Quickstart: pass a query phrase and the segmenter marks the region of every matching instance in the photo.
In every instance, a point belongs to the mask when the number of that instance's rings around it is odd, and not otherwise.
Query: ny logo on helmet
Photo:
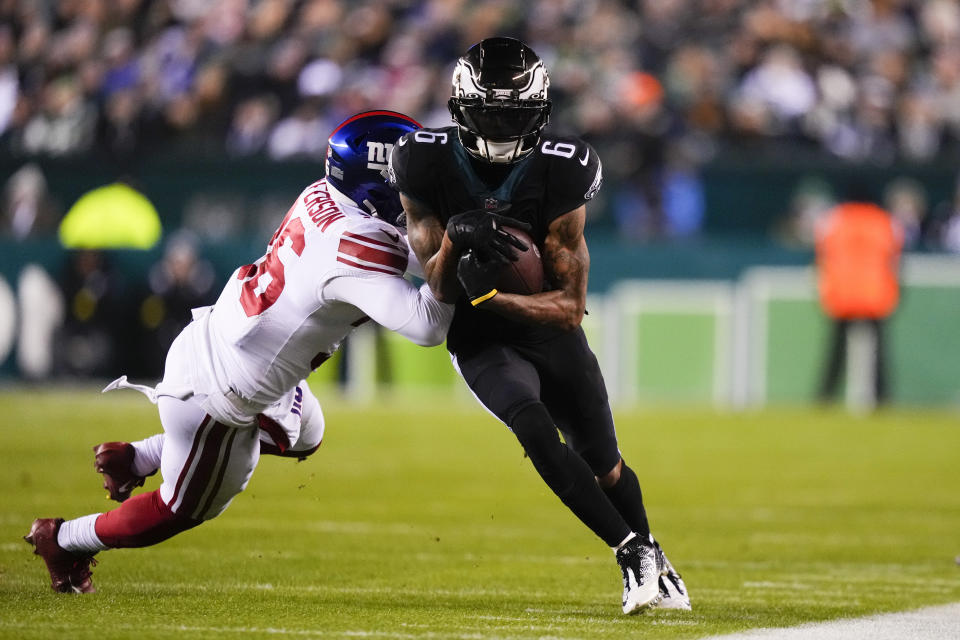
[[[394,144],[381,142],[367,141],[368,159],[367,169],[382,170],[387,169],[387,164],[390,153]]]

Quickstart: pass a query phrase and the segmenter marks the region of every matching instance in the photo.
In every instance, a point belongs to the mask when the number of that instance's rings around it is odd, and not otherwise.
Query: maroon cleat
[[[41,556],[44,560],[51,578],[51,584],[53,591],[61,593],[95,593],[90,566],[97,564],[92,555],[78,555],[61,548],[56,540],[60,525],[65,521],[60,518],[41,518],[34,521],[28,534],[23,539],[34,547],[34,554]]]
[[[130,497],[131,493],[136,487],[143,486],[145,478],[134,474],[132,470],[132,466],[135,454],[135,449],[131,444],[124,442],[107,442],[94,447],[96,471],[103,474],[103,488],[107,489],[110,499],[122,503]]]

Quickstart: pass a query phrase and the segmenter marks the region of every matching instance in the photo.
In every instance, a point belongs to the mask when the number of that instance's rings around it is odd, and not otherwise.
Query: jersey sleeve
[[[396,228],[380,220],[368,219],[359,224],[350,225],[341,231],[337,246],[336,267],[339,272],[344,270],[364,274],[370,273],[396,276],[402,276],[408,268],[409,249],[405,240]]]
[[[364,218],[345,226],[340,232],[334,266],[318,286],[317,296],[320,302],[337,301],[352,305],[379,324],[402,335],[418,345],[433,346],[443,343],[453,315],[453,306],[438,301],[426,286],[419,289],[402,277],[408,268],[409,248],[406,241],[396,228],[378,219]]]
[[[564,138],[557,140],[544,139],[537,152],[549,157],[549,186],[545,203],[546,223],[551,222],[556,218],[579,207],[595,197],[602,184],[602,164],[598,155],[591,145],[577,138]]]
[[[443,146],[449,144],[450,136],[449,132],[441,130],[420,130],[403,135],[393,147],[388,160],[388,183],[393,189],[431,209],[436,209],[438,205],[436,179],[439,174],[435,165]]]
[[[388,157],[387,177],[387,181],[390,187],[401,193],[407,193],[410,189],[408,177],[409,175],[410,149],[411,133],[407,133],[400,138],[393,146]]]
[[[420,279],[426,279],[426,274],[413,249],[408,242],[408,251],[407,274]]]
[[[384,275],[352,275],[346,274],[329,280],[324,289],[325,296],[330,299],[348,303],[356,307],[371,319],[388,329],[396,332],[420,346],[436,346],[444,341],[454,313],[454,306],[437,300],[427,284],[423,284],[419,289],[401,277]]]

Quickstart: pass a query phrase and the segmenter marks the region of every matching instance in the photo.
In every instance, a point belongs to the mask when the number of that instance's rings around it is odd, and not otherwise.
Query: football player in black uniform
[[[458,303],[447,341],[455,365],[479,400],[513,431],[543,479],[569,509],[614,550],[624,578],[623,611],[629,615],[656,605],[689,609],[685,587],[650,534],[637,476],[621,459],[603,377],[580,326],[585,309],[589,257],[584,237],[585,203],[596,194],[602,181],[601,164],[594,149],[576,137],[541,135],[550,115],[547,72],[540,58],[519,40],[490,37],[471,48],[456,64],[449,107],[457,126],[420,130],[402,137],[393,148],[388,169],[390,184],[401,193],[410,242],[424,268],[428,282],[440,299]],[[547,282],[544,292],[528,296],[498,292],[494,286],[503,264],[518,246],[503,226],[528,229],[542,252]]]

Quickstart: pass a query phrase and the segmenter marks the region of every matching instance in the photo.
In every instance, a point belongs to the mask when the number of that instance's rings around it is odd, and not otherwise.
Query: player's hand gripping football
[[[476,306],[492,298],[497,294],[496,283],[507,260],[499,254],[490,252],[486,256],[475,250],[466,250],[459,260],[457,272],[458,278],[473,306]]]
[[[453,245],[460,250],[471,250],[485,254],[492,250],[504,258],[513,261],[517,260],[513,249],[526,251],[527,247],[503,228],[508,226],[529,232],[532,228],[529,224],[501,215],[509,206],[495,210],[474,209],[452,216],[447,223],[446,231]]]

